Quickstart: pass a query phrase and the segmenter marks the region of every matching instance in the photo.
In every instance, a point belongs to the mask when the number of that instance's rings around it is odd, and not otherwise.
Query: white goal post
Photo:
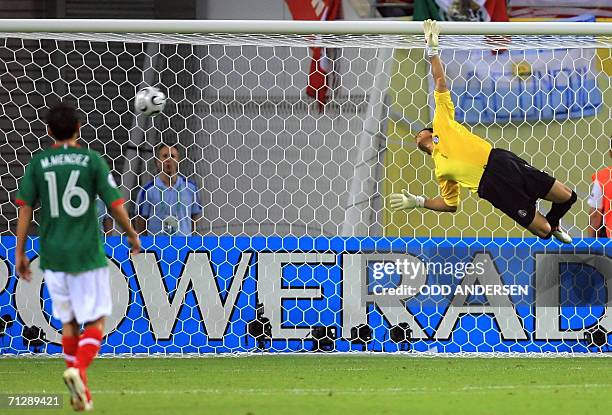
[[[434,198],[439,192],[431,160],[416,148],[413,136],[433,120],[433,91],[420,21],[338,21],[14,20],[0,19],[0,165],[4,194],[0,199],[0,312],[5,329],[0,336],[0,354],[60,353],[59,322],[50,316],[51,305],[38,266],[36,232],[28,251],[35,275],[31,284],[16,279],[14,268],[16,209],[12,200],[30,156],[51,144],[42,120],[48,107],[62,100],[74,105],[82,116],[81,142],[105,156],[128,202],[131,217],[142,217],[149,232],[142,237],[145,252],[131,259],[119,231],[111,224],[105,236],[114,295],[102,354],[147,354],[228,353],[262,350],[285,352],[320,350],[450,353],[585,353],[605,349],[612,327],[612,249],[605,239],[589,238],[591,175],[610,164],[612,97],[612,23],[569,22],[507,23],[441,22],[440,46],[458,122],[497,147],[507,149],[576,190],[579,200],[561,222],[576,241],[570,247],[533,237],[500,212],[465,189],[456,215],[419,211],[391,213],[385,198],[404,189]],[[182,200],[179,186],[175,203],[156,193],[160,143],[178,148],[180,177],[197,188],[196,200]],[[152,119],[133,113],[133,95],[144,86],[158,86],[169,98],[163,113]],[[194,224],[193,234],[166,227],[167,218],[183,215]],[[46,339],[38,347],[23,341],[23,328],[40,327]],[[550,207],[545,201],[538,206],[543,213]],[[101,222],[107,215],[100,205]]]
[[[239,20],[131,20],[95,19],[0,19],[0,26],[4,32],[92,33],[160,33],[207,34],[212,33],[225,34],[286,34],[309,35],[421,35],[423,31],[423,22],[378,20],[372,21],[323,21]],[[610,23],[574,22],[449,22],[440,21],[441,33],[449,35],[593,35],[610,36]]]

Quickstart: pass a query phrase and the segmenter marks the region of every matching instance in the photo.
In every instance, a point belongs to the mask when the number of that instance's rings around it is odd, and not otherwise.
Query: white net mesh
[[[442,53],[459,120],[497,147],[508,149],[577,190],[579,201],[561,222],[579,242],[569,249],[536,240],[489,204],[464,191],[461,209],[455,215],[430,212],[392,213],[384,207],[384,197],[405,188],[432,197],[438,194],[431,161],[414,147],[414,134],[431,123],[432,106],[429,64],[424,57],[422,36],[361,35],[97,34],[4,33],[0,42],[0,80],[2,187],[7,190],[0,198],[3,257],[8,265],[0,265],[0,315],[14,323],[3,337],[5,353],[20,353],[29,349],[21,340],[24,326],[41,326],[48,340],[42,350],[58,353],[59,322],[50,316],[51,304],[45,289],[40,303],[41,272],[31,285],[16,281],[11,263],[17,214],[11,198],[32,154],[51,144],[42,121],[46,107],[62,99],[77,106],[82,116],[81,140],[105,156],[124,191],[133,216],[138,216],[141,195],[159,173],[155,147],[160,143],[177,144],[180,160],[177,171],[197,189],[198,200],[179,200],[189,221],[194,214],[194,234],[186,238],[166,235],[168,214],[159,201],[144,215],[146,253],[130,261],[115,229],[108,230],[107,253],[111,259],[114,305],[103,353],[147,353],[236,352],[261,347],[276,351],[316,350],[312,336],[334,337],[335,350],[350,350],[365,342],[370,349],[393,351],[408,347],[401,333],[410,333],[409,347],[418,351],[461,352],[580,352],[590,350],[582,339],[596,329],[612,331],[605,292],[611,292],[612,262],[607,244],[579,237],[586,234],[589,219],[587,202],[592,174],[605,165],[610,142],[611,63],[612,36],[441,36]],[[170,97],[163,114],[153,119],[133,115],[132,102],[137,89],[154,84]],[[374,276],[377,265],[397,262],[449,265],[452,271],[432,267],[403,278],[397,269],[382,280]],[[376,296],[377,285],[383,288],[445,286],[452,292]],[[527,291],[464,295],[455,289],[463,284],[524,287]],[[315,47],[323,48],[317,70],[327,73],[323,85],[309,84],[323,103],[306,95]],[[469,262],[485,269],[475,280],[457,267]]]

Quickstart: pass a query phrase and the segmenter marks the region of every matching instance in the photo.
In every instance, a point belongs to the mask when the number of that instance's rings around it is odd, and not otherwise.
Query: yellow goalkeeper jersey
[[[441,92],[434,91],[435,111],[433,122],[433,135],[434,149],[432,154],[435,165],[435,174],[440,186],[440,193],[446,204],[450,206],[458,206],[460,198],[460,187],[465,187],[476,193],[479,183],[485,169],[489,155],[492,149],[492,145],[480,137],[472,133],[454,119],[455,109],[451,98],[450,91]]]

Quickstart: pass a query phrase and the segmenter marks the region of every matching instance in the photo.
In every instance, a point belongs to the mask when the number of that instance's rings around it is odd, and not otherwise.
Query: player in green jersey
[[[140,252],[140,243],[137,235],[131,225],[120,194],[107,164],[97,152],[82,148],[77,143],[80,125],[75,109],[65,104],[59,104],[49,110],[47,117],[48,133],[57,141],[53,147],[36,154],[29,163],[19,185],[16,203],[20,206],[17,231],[16,268],[19,276],[27,281],[32,280],[29,261],[25,254],[26,233],[32,219],[33,208],[40,203],[39,250],[40,264],[52,302],[53,315],[62,322],[62,344],[67,367],[64,373],[64,380],[71,394],[72,408],[79,411],[94,409],[87,383],[87,369],[99,351],[104,329],[105,316],[110,315],[112,309],[108,266],[101,238],[95,201],[97,195],[102,199],[117,222],[127,234],[132,254]],[[84,324],[84,331],[80,334],[80,324]]]

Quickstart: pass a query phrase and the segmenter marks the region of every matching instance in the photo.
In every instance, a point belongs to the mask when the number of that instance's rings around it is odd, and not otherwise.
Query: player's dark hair
[[[433,136],[433,128],[429,127],[428,127],[420,130],[415,137],[415,142],[417,142],[418,143],[417,146],[420,150],[428,154],[430,154],[430,153],[427,149],[427,147],[423,146],[422,143],[420,143],[419,144],[417,139],[420,133],[424,131],[429,131]]]
[[[159,157],[160,151],[164,148],[175,148],[180,157],[182,153],[181,148],[178,142],[161,142],[156,146],[154,151],[155,151],[154,155],[156,158]]]
[[[61,103],[50,108],[46,116],[46,122],[54,138],[59,141],[63,141],[72,137],[77,131],[79,127],[79,119],[75,108],[69,105]]]

